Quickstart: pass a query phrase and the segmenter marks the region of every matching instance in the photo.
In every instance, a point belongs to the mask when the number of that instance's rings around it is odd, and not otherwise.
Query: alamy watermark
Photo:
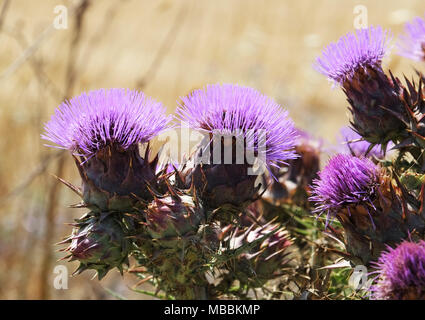
[[[62,29],[68,29],[68,9],[66,6],[62,5],[58,5],[54,7],[53,12],[56,15],[53,21],[53,24],[54,28],[59,30]]]
[[[353,23],[354,28],[357,29],[364,29],[368,28],[368,10],[366,6],[364,5],[356,5],[353,9],[353,14],[355,15]]]
[[[368,275],[369,275],[367,267],[363,265],[356,265],[352,274],[349,279],[349,286],[355,290],[358,291],[367,291],[369,290],[371,286],[373,281],[372,279],[368,279]]]
[[[54,267],[53,273],[57,275],[53,278],[53,287],[58,290],[67,290],[68,288],[68,282],[69,276],[68,269],[66,266],[62,265],[58,265]]]

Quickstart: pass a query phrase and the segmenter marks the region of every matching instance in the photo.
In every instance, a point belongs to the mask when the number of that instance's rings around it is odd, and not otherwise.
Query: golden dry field
[[[71,227],[65,224],[80,216],[85,211],[67,207],[79,201],[78,197],[54,178],[55,174],[78,185],[79,178],[71,157],[51,148],[46,148],[40,136],[43,126],[58,105],[66,98],[91,89],[116,87],[137,88],[165,104],[169,113],[173,112],[180,97],[208,83],[236,83],[253,87],[272,97],[287,109],[298,126],[333,143],[340,127],[348,123],[348,114],[344,95],[313,69],[312,65],[323,47],[353,29],[355,5],[363,5],[367,8],[369,25],[379,25],[391,29],[395,37],[401,32],[406,21],[425,13],[425,0],[371,0],[367,1],[341,0],[264,0],[96,0],[86,1],[46,0],[0,0],[0,293],[0,299],[117,299],[109,290],[130,299],[149,299],[146,295],[136,293],[128,289],[136,285],[137,279],[129,274],[124,274],[124,282],[117,271],[110,272],[102,281],[91,280],[93,274],[89,272],[70,278],[67,291],[54,289],[55,265],[65,265],[71,273],[77,266],[76,262],[56,261],[64,256],[54,244],[71,232]],[[418,65],[393,53],[383,64],[398,75],[411,75]],[[56,29],[53,24],[56,14],[53,9],[60,4],[68,7],[68,29]]]

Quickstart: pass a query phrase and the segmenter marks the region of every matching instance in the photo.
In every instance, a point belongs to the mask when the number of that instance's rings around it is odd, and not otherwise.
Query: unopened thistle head
[[[176,111],[182,121],[186,123],[193,129],[208,133],[229,136],[243,136],[246,143],[246,148],[254,148],[263,158],[267,164],[283,163],[296,157],[294,149],[296,142],[296,133],[293,122],[288,116],[288,112],[280,107],[276,102],[252,88],[229,84],[209,85],[204,89],[194,91],[189,95],[182,98],[182,103]],[[256,134],[262,135],[265,139],[265,149],[256,147]]]
[[[425,15],[423,18],[419,17],[410,22],[405,24],[405,34],[400,37],[398,45],[399,53],[401,55],[411,59],[421,61],[419,60],[425,61]]]
[[[199,226],[204,217],[202,208],[197,205],[193,198],[187,195],[174,191],[174,194],[168,194],[158,198],[156,197],[148,206],[147,210],[145,211],[147,230],[151,237],[157,239],[175,238],[179,236],[183,236],[196,233]]]
[[[73,154],[82,155],[88,158],[108,146],[114,146],[122,150],[128,149],[139,143],[147,142],[166,128],[169,120],[165,115],[164,107],[159,103],[148,97],[144,93],[126,89],[101,89],[82,94],[62,103],[55,112],[51,119],[45,126],[45,133],[41,137],[56,144],[61,148],[70,150]]]
[[[313,182],[312,193],[310,200],[316,203],[316,208],[314,212],[321,214],[324,212],[327,214],[327,222],[338,214],[340,210],[354,206],[362,205],[366,207],[373,206],[372,202],[375,196],[377,188],[379,184],[380,170],[370,159],[357,157],[345,154],[338,154],[329,160],[328,164],[325,167],[319,174],[319,178]]]
[[[373,299],[384,300],[425,300],[425,241],[416,242],[404,241],[395,248],[388,247],[388,250],[381,255],[377,263],[374,264],[377,269],[377,279],[376,283],[371,289]]]
[[[113,215],[104,215],[99,218],[86,216],[76,222],[72,235],[65,239],[61,244],[68,243],[70,244],[68,248],[61,250],[70,253],[65,257],[70,259],[69,261],[79,260],[80,265],[74,273],[80,273],[87,269],[92,269],[97,271],[99,279],[105,276],[108,271],[116,267],[123,273],[123,265],[129,265],[128,256],[130,253],[131,243],[127,237],[125,225],[119,220],[116,220]]]

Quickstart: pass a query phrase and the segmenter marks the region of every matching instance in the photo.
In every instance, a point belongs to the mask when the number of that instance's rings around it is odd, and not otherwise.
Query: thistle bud
[[[398,139],[404,136],[405,124],[401,119],[405,116],[405,109],[399,97],[402,91],[399,83],[393,78],[389,78],[382,69],[381,64],[389,40],[388,33],[380,28],[371,27],[367,29],[358,30],[355,34],[349,33],[341,38],[338,42],[330,45],[323,51],[322,56],[317,59],[317,70],[326,75],[329,79],[342,86],[344,92],[347,96],[353,118],[352,123],[353,127],[364,139],[373,144],[380,144],[385,146],[389,141]]]
[[[204,274],[210,266],[206,266],[210,262],[211,255],[218,248],[217,226],[205,224],[205,215],[202,207],[196,199],[168,185],[169,191],[163,195],[154,194],[154,199],[148,206],[144,213],[147,237],[142,235],[139,242],[142,254],[138,260],[140,264],[147,267],[151,273],[158,276],[158,287],[179,299],[198,299],[207,295],[207,281]]]
[[[122,89],[114,89],[106,90],[102,89],[83,94],[63,103],[56,111],[54,116],[45,126],[45,133],[42,137],[72,152],[75,157],[77,166],[83,181],[82,194],[84,205],[95,211],[104,211],[109,210],[123,212],[134,211],[134,206],[141,203],[138,199],[150,200],[150,194],[145,186],[156,187],[156,170],[157,158],[150,162],[148,145],[144,158],[140,156],[138,147],[139,143],[146,143],[166,128],[170,119],[164,116],[164,108],[158,103],[139,92]]]
[[[112,269],[116,267],[122,273],[124,264],[129,265],[128,256],[132,245],[126,237],[125,231],[125,226],[111,214],[98,217],[88,216],[78,220],[71,236],[60,243],[70,243],[69,247],[64,250],[70,253],[64,258],[69,258],[69,261],[79,260],[80,265],[74,273],[80,273],[87,269],[91,269],[97,271],[98,278],[101,279]]]
[[[377,271],[376,283],[371,287],[371,298],[378,300],[425,300],[425,243],[423,240],[416,243],[408,241],[404,241],[395,248],[388,247],[386,251],[382,253],[377,263],[373,264]]]
[[[260,164],[268,167],[274,164],[283,163],[297,157],[294,151],[296,134],[292,121],[287,116],[287,112],[269,98],[252,89],[235,85],[211,85],[202,90],[196,90],[188,96],[182,99],[182,104],[177,111],[182,121],[188,124],[191,128],[204,133],[206,143],[202,144],[196,154],[195,166],[188,178],[193,185],[200,199],[208,209],[216,209],[226,207],[233,208],[235,212],[240,212],[255,199],[259,186],[256,182],[257,175],[254,170],[255,160],[259,160]]]
[[[145,215],[147,227],[147,231],[152,238],[166,240],[170,238],[175,245],[174,239],[177,237],[183,237],[189,235],[197,234],[196,233],[201,223],[205,219],[203,210],[197,201],[190,196],[176,190],[172,190],[172,192],[160,197],[156,197],[148,206]]]

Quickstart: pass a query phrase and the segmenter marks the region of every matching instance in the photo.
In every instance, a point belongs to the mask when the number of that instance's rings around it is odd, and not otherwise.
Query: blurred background
[[[169,113],[173,113],[178,98],[208,83],[236,83],[253,87],[272,97],[288,110],[298,126],[333,143],[340,127],[349,123],[344,95],[313,69],[312,64],[323,47],[354,28],[356,6],[363,5],[367,10],[368,24],[390,28],[395,36],[402,32],[404,22],[425,13],[424,0],[322,1],[300,0],[138,0],[54,1],[0,0],[0,299],[114,299],[122,297],[130,299],[150,298],[130,290],[137,287],[137,279],[129,273],[122,277],[114,270],[101,281],[93,280],[90,271],[69,279],[67,290],[54,289],[55,267],[63,264],[71,274],[78,264],[57,260],[64,256],[54,244],[72,231],[66,224],[84,213],[82,209],[71,209],[67,207],[79,201],[78,197],[55,179],[54,174],[79,186],[79,178],[71,156],[45,146],[40,137],[45,122],[64,99],[91,89],[117,87],[137,88],[165,104]],[[397,75],[411,76],[418,65],[393,53],[384,63]],[[67,27],[59,30],[55,24],[64,7],[68,14]]]

